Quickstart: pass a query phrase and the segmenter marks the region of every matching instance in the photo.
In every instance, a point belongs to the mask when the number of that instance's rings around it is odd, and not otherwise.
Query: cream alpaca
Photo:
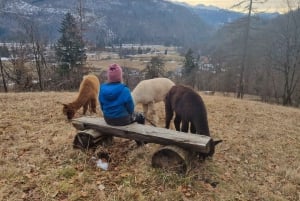
[[[158,119],[155,112],[154,104],[158,102],[163,101],[166,95],[172,86],[176,85],[175,84],[174,82],[167,78],[154,78],[152,79],[144,80],[138,83],[138,84],[134,89],[132,92],[132,96],[134,100],[136,105],[140,103],[141,104],[143,105],[143,110],[145,117],[155,121],[156,124],[158,120]]]

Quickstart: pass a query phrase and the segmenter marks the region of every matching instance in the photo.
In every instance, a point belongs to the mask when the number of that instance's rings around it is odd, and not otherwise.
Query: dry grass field
[[[202,95],[207,108],[210,128],[213,138],[223,139],[223,143],[217,146],[214,157],[203,162],[194,160],[193,168],[186,176],[151,168],[151,156],[160,145],[152,144],[137,148],[134,141],[117,138],[112,146],[104,148],[100,146],[96,151],[107,151],[111,155],[112,160],[107,171],[98,168],[92,159],[93,153],[73,149],[72,145],[76,130],[66,119],[62,113],[62,106],[58,102],[70,102],[77,96],[77,92],[37,92],[35,93],[0,93],[0,200],[7,201],[50,201],[54,200],[67,201],[93,200],[98,201],[131,201],[135,200],[148,201],[202,201],[240,201],[248,200],[269,201],[298,201],[300,197],[300,110],[296,109],[246,100],[240,100],[230,97]],[[163,103],[157,105],[160,121],[159,126],[163,127],[164,123]],[[76,116],[81,116],[81,110]]]

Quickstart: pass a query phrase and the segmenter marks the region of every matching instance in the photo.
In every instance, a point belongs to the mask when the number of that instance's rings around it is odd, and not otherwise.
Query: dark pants
[[[118,118],[116,118],[112,119],[104,117],[105,120],[107,124],[111,125],[112,126],[125,126],[130,124],[133,123],[131,115],[129,116]]]
[[[134,112],[133,114],[124,117],[118,118],[114,118],[112,119],[104,117],[105,120],[107,124],[114,126],[125,126],[130,124],[136,122],[140,124],[145,124],[145,118],[143,114],[138,112]]]
[[[134,112],[134,113],[125,117],[117,118],[112,119],[104,117],[104,119],[108,125],[115,126],[125,126],[130,124],[136,122],[140,124],[145,124],[145,118],[143,114],[136,112]],[[137,145],[140,146],[147,143],[140,141],[136,141]]]

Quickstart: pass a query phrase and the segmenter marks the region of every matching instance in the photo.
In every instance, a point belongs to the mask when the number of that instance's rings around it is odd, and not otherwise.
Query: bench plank
[[[118,137],[130,139],[140,141],[144,141],[150,143],[155,143],[165,145],[175,145],[191,151],[197,151],[203,153],[208,153],[210,150],[212,142],[212,138],[208,136],[201,135],[181,132],[173,130],[134,123],[126,126],[111,126],[107,124],[103,118],[97,117],[81,117],[72,120],[72,123],[75,128],[79,130],[94,129],[100,132],[104,135],[110,135]]]

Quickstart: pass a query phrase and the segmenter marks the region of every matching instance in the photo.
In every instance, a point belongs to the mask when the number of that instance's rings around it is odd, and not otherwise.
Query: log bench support
[[[110,136],[104,135],[100,132],[98,130],[92,129],[86,129],[78,132],[75,137],[73,143],[73,147],[76,148],[87,150],[88,149],[94,149],[101,145],[102,146],[108,146],[112,144],[112,137]]]
[[[175,170],[176,172],[185,173],[191,169],[191,161],[197,154],[194,153],[209,153],[212,146],[213,140],[209,136],[180,132],[173,130],[134,123],[126,126],[111,126],[106,123],[103,118],[87,117],[80,117],[72,121],[73,126],[78,130],[79,130],[74,139],[74,148],[82,148],[84,149],[95,148],[100,145],[105,145],[110,144],[112,136],[124,138],[139,141],[145,141],[149,143],[154,143],[164,145],[155,152],[152,157],[152,166],[170,170]]]

